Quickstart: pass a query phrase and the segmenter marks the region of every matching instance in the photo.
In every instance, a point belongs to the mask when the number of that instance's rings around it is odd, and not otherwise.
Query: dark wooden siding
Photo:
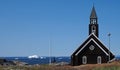
[[[96,64],[97,62],[97,57],[100,56],[101,56],[102,60],[102,63],[107,63],[108,61],[108,55],[105,55],[107,54],[105,53],[109,54],[108,51],[109,53],[109,50],[96,38],[93,34],[91,35],[90,35],[88,39],[71,55],[71,65],[75,66],[76,65],[81,65],[82,63],[82,57],[85,56],[87,57],[87,64]],[[93,39],[94,41],[91,40],[85,47],[86,48],[82,49],[83,47],[90,39]],[[111,52],[110,53],[110,59],[113,59],[115,57]],[[94,50],[90,50],[89,47],[92,45],[95,47]],[[104,51],[100,49],[97,44],[99,44],[99,46],[103,49],[104,49],[105,52],[102,52]],[[81,50],[81,49],[83,50],[78,53],[78,51]],[[76,53],[77,53],[79,54],[77,56]]]

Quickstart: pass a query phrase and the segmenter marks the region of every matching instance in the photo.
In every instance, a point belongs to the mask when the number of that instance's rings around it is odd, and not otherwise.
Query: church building
[[[112,53],[99,39],[99,30],[98,19],[94,6],[93,6],[90,17],[89,30],[89,35],[87,39],[75,50],[71,56],[71,65],[73,66],[85,64],[96,64],[107,63],[115,59],[115,57]]]

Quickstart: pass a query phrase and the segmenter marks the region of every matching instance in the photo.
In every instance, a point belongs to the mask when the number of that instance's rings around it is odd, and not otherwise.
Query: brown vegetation
[[[19,66],[0,66],[0,70],[102,70],[98,68],[111,67],[120,67],[120,62],[119,61],[115,61],[111,63],[99,64],[89,64],[77,66],[63,65],[63,66],[49,65],[33,65]],[[105,70],[106,70],[106,69],[105,68]]]
[[[75,66],[74,68],[78,70],[92,70],[96,68],[109,67],[119,66],[118,67],[120,66],[120,61],[115,61],[111,63],[99,64],[89,64],[85,65]]]

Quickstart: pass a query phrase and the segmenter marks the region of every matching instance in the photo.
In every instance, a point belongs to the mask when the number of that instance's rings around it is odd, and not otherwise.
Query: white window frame
[[[92,19],[91,22],[92,24],[96,24],[97,20],[96,22],[96,19]]]
[[[100,64],[101,64],[102,60],[101,56],[98,56],[97,59],[97,63]]]
[[[82,57],[82,62],[83,64],[87,64],[87,57],[85,56]]]
[[[92,41],[95,42],[96,45],[108,56],[110,55],[97,43],[92,37],[91,39],[78,51],[75,55],[77,56],[86,46],[88,44]],[[93,35],[102,43],[94,34]],[[91,35],[92,35],[92,34],[91,33]]]
[[[92,26],[92,33],[96,34],[96,27],[94,26]]]

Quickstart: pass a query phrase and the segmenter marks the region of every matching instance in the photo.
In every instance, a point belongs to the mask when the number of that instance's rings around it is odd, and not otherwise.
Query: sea
[[[55,62],[58,63],[63,62],[70,63],[70,57],[65,56],[59,57],[53,57],[41,56],[43,57],[35,58],[21,57],[1,57],[7,60],[8,61],[17,61],[24,62],[30,65],[41,64],[49,64],[51,61],[51,63]]]
[[[61,62],[65,62],[70,63],[70,59],[71,60],[69,56],[64,56],[56,57],[52,57],[42,56],[38,58],[34,58],[22,57],[2,57],[5,59],[9,61],[17,61],[24,62],[30,65],[39,64],[49,64],[51,62],[49,61],[59,63]],[[119,60],[120,60],[120,56],[116,56],[116,59]]]

